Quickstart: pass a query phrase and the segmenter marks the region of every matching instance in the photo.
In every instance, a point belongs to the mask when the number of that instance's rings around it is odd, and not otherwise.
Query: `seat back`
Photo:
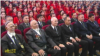
[[[26,30],[25,28],[23,32],[24,34],[24,38],[27,44],[27,42],[28,42],[26,38],[26,32],[32,28],[26,28]]]
[[[16,29],[15,32],[15,33],[20,34],[22,34],[20,30]],[[6,33],[7,35],[7,31],[3,32],[1,35],[1,39]],[[1,56],[3,56],[2,51],[2,47],[1,50]]]

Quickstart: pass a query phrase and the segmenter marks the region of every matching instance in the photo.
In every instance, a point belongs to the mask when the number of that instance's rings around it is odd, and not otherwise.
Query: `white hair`
[[[59,20],[55,17],[52,17],[51,20],[52,21],[55,19]]]

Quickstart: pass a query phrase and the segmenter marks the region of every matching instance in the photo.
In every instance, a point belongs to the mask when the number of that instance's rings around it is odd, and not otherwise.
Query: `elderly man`
[[[40,56],[47,56],[48,53],[52,54],[50,55],[53,56],[61,56],[60,53],[60,48],[53,42],[51,38],[47,36],[45,32],[41,29],[39,28],[38,23],[36,20],[32,20],[30,23],[30,25],[31,29],[26,33],[26,38],[27,36],[28,43],[32,49],[33,49],[37,52],[38,52]]]
[[[46,31],[47,35],[51,37],[56,44],[61,48],[61,54],[62,56],[66,56],[67,47],[68,49],[68,55],[67,56],[72,56],[73,54],[74,49],[74,45],[66,39],[66,46],[63,44],[65,44],[62,40],[64,39],[63,36],[61,28],[58,26],[56,25],[58,25],[58,21],[56,17],[52,17],[51,20],[51,25],[48,27],[47,27],[45,31]]]
[[[28,45],[22,37],[22,35],[20,34],[15,33],[15,26],[13,22],[11,21],[7,21],[5,24],[7,32],[8,33],[4,35],[1,40],[1,44],[2,48],[3,56],[38,56],[38,54],[33,51]]]
[[[8,21],[12,21],[13,23],[13,17],[9,16],[6,16],[5,21],[6,19],[6,23]],[[6,31],[5,26],[6,25],[2,25],[1,28],[1,33],[5,31]]]

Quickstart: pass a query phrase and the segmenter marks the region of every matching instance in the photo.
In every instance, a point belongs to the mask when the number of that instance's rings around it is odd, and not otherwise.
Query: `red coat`
[[[18,17],[14,17],[13,22],[13,23],[18,25],[19,24],[23,22],[21,17],[19,20]]]
[[[4,20],[6,19],[1,19],[1,25],[4,25],[6,21]]]

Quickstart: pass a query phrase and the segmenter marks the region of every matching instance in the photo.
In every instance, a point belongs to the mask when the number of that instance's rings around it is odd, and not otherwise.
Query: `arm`
[[[41,48],[40,47],[36,45],[33,39],[34,35],[33,37],[31,33],[26,33],[26,37],[28,41],[29,46],[31,46],[31,48],[35,50],[37,53]]]

